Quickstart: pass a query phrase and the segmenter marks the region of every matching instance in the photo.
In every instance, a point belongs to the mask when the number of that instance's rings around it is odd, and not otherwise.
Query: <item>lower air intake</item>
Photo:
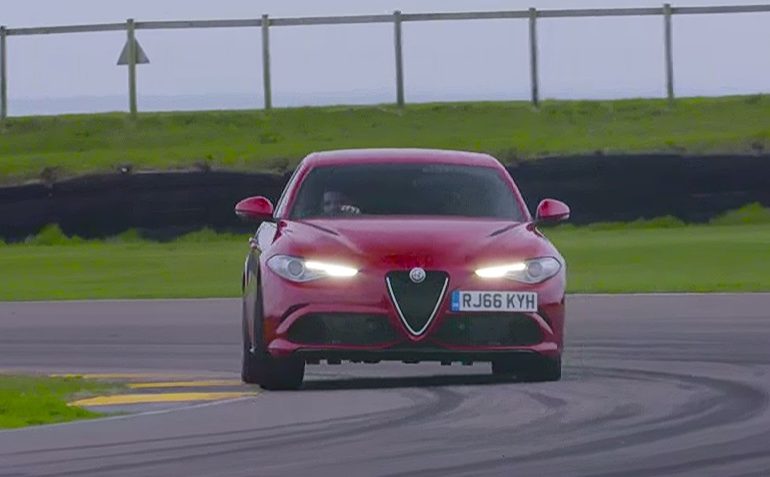
[[[536,321],[524,314],[518,313],[498,313],[489,314],[451,316],[447,317],[432,337],[446,344],[465,346],[528,346],[540,343],[543,339],[542,332]]]
[[[331,345],[370,345],[391,342],[399,337],[384,315],[375,315],[348,313],[319,313],[304,316],[296,321],[289,330],[288,336],[291,341],[302,344]]]

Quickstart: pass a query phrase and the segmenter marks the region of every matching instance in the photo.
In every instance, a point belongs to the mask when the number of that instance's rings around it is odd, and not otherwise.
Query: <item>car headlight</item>
[[[355,269],[347,266],[312,260],[307,260],[297,257],[282,255],[277,255],[270,258],[267,262],[269,268],[282,277],[295,282],[305,282],[322,278],[329,277],[345,278],[355,276],[359,271]]]
[[[557,274],[561,268],[561,263],[556,259],[552,257],[543,257],[524,261],[511,263],[492,267],[487,267],[479,269],[475,271],[476,275],[482,278],[504,278],[531,284],[540,283]]]

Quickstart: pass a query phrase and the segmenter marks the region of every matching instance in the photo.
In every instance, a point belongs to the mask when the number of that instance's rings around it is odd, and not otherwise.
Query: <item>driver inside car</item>
[[[344,193],[337,191],[326,191],[323,195],[323,212],[325,216],[353,215],[357,215],[361,213],[360,208],[353,205],[351,200]]]

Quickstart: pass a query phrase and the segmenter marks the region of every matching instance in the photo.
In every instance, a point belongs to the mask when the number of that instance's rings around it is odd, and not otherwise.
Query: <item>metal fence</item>
[[[665,81],[668,100],[674,102],[674,79],[672,15],[722,14],[770,12],[770,5],[717,6],[699,7],[673,7],[666,3],[662,7],[642,8],[568,9],[502,11],[410,14],[396,11],[391,15],[366,15],[327,17],[271,18],[266,14],[257,19],[207,20],[197,21],[167,21],[135,22],[132,18],[123,23],[24,28],[9,28],[0,25],[0,121],[7,117],[8,98],[7,67],[7,38],[14,36],[61,34],[91,32],[126,31],[127,37],[125,55],[128,72],[129,98],[129,111],[133,117],[137,112],[136,67],[139,57],[135,35],[136,30],[156,30],[254,27],[261,29],[264,108],[269,111],[272,107],[270,60],[270,27],[366,24],[375,23],[392,23],[394,30],[395,82],[396,104],[401,107],[405,104],[402,44],[402,22],[517,19],[528,21],[531,92],[531,101],[536,107],[539,103],[538,44],[537,26],[539,19],[557,18],[661,16],[664,23]]]

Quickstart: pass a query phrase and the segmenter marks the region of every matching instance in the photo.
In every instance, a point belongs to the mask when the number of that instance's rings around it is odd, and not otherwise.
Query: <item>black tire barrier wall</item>
[[[0,236],[7,241],[16,241],[37,232],[45,225],[57,223],[66,234],[92,238],[114,235],[131,228],[139,229],[146,236],[162,239],[205,227],[223,231],[251,231],[255,225],[242,223],[233,213],[233,206],[239,200],[250,195],[263,195],[276,202],[289,175],[207,171],[203,172],[168,172],[86,176],[47,185],[37,184],[0,188]],[[671,215],[688,222],[703,222],[721,213],[756,201],[770,207],[770,156],[718,156],[700,157],[665,155],[629,155],[625,156],[581,156],[548,158],[511,164],[508,169],[518,184],[532,212],[543,197],[559,198],[572,207],[572,223],[583,224],[604,221],[625,221]]]
[[[545,197],[553,197],[565,201],[572,209],[571,222],[578,224],[609,221],[631,221],[642,218],[652,218],[670,215],[687,222],[704,222],[723,212],[756,202],[770,207],[770,155],[756,156],[688,156],[666,155],[629,155],[625,156],[582,156],[551,158],[511,165],[508,169],[517,182],[531,210],[536,207],[539,200]]]

